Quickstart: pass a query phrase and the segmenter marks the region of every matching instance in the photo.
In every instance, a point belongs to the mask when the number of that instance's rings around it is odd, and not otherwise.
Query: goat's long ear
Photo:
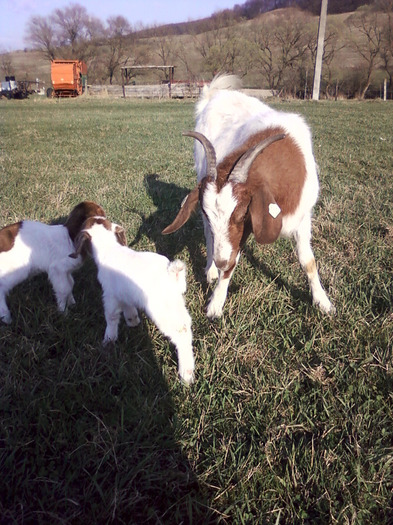
[[[115,230],[115,235],[118,243],[123,246],[127,246],[127,241],[126,237],[125,230],[124,228],[118,225],[116,225]]]
[[[172,223],[165,228],[162,232],[164,234],[169,234],[174,232],[181,228],[188,220],[191,214],[194,210],[198,202],[199,198],[199,187],[197,186],[189,193],[183,201],[180,209],[176,217]]]
[[[90,235],[87,231],[83,230],[76,236],[74,243],[75,248],[75,252],[69,255],[69,257],[73,258],[77,258],[81,254],[86,242],[91,240],[91,236]]]
[[[278,237],[281,231],[282,225],[282,213],[273,196],[268,186],[265,183],[252,197],[249,208],[254,236],[257,242],[261,244],[269,244],[274,242]]]

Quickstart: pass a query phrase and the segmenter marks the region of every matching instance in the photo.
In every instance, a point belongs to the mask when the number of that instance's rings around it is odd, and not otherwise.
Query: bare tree
[[[0,55],[1,59],[0,68],[4,75],[5,76],[10,76],[14,74],[14,69],[12,63],[12,59],[10,53],[4,52],[0,49]]]
[[[57,58],[77,58],[82,60],[86,60],[90,57],[95,54],[97,43],[104,33],[102,22],[97,18],[89,16],[85,8],[77,4],[73,4],[63,9],[57,9],[48,17],[32,16],[27,24],[26,35],[26,41],[42,51],[45,57],[50,60]]]
[[[56,32],[60,44],[63,48],[62,53],[63,57],[78,58],[85,61],[95,54],[97,41],[104,33],[103,24],[99,19],[88,15],[86,8],[78,4],[72,4],[64,9],[56,9],[50,18]]]
[[[175,48],[174,53],[174,57],[175,55],[177,61],[182,64],[185,70],[187,79],[185,80],[196,81],[198,76],[197,71],[197,66],[196,62],[190,54],[189,49],[184,45],[183,41],[178,41]]]
[[[86,38],[86,26],[89,19],[86,8],[81,6],[78,4],[72,4],[68,7],[55,9],[51,19],[53,23],[58,29],[59,38],[62,45],[71,47],[71,52],[74,53],[76,52],[77,43]]]
[[[290,89],[292,84],[296,81],[299,71],[303,65],[308,52],[307,39],[305,28],[307,19],[303,14],[288,19],[282,18],[273,24],[267,20],[263,25],[259,24],[254,25],[253,34],[254,54],[255,66],[261,69],[270,89],[275,90],[281,89],[285,86],[286,89]]]
[[[109,52],[106,56],[106,66],[110,84],[112,84],[115,72],[124,64],[127,62],[126,43],[125,37],[131,33],[132,30],[128,20],[121,16],[111,17],[107,19],[107,25],[106,36],[108,40],[108,44]]]
[[[364,66],[363,71],[363,79],[359,87],[359,98],[363,99],[371,83],[373,75],[380,62],[380,56],[382,44],[382,28],[380,16],[377,12],[373,12],[369,9],[360,12],[352,16],[349,20],[349,26],[353,35],[352,42],[352,46],[362,58]]]
[[[202,32],[193,36],[194,47],[202,58],[203,66],[210,75],[214,75],[218,72],[241,72],[239,65],[242,61],[242,52],[244,48],[241,34],[234,24],[234,18],[228,18],[226,11],[216,12]]]
[[[27,25],[25,41],[41,51],[47,60],[52,60],[56,58],[56,48],[58,44],[57,38],[52,23],[46,18],[39,16],[34,16],[29,19]]]
[[[276,61],[275,52],[275,46],[274,29],[268,24],[259,25],[253,24],[252,40],[254,47],[253,54],[256,68],[260,69],[270,89],[275,89],[280,81],[279,76],[279,72]]]
[[[160,64],[164,66],[173,65],[172,63],[175,56],[176,51],[176,47],[175,40],[172,36],[165,35],[160,32],[159,27],[153,41],[154,43],[154,54],[159,58]],[[169,70],[165,69],[163,72],[165,81],[170,81]],[[159,70],[154,72],[156,74],[162,79],[162,71]]]
[[[375,3],[375,8],[382,12],[383,17],[382,26],[381,60],[383,69],[385,70],[389,77],[389,85],[393,87],[393,0],[377,0]]]

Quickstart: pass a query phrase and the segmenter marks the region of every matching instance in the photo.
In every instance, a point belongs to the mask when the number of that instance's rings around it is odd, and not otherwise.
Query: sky
[[[0,52],[4,52],[23,49],[27,46],[24,39],[25,35],[26,25],[31,16],[39,15],[45,17],[51,14],[58,8],[63,8],[76,3],[86,8],[87,12],[105,22],[108,17],[120,15],[124,16],[129,22],[133,26],[140,22],[144,25],[160,25],[170,23],[184,22],[207,17],[217,11],[228,8],[232,8],[235,4],[243,4],[243,0],[98,0],[0,0]]]

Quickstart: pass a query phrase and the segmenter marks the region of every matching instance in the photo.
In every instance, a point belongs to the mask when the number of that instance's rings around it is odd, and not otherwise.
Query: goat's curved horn
[[[285,134],[278,134],[269,137],[260,143],[246,151],[240,158],[231,173],[228,179],[230,181],[238,183],[242,183],[246,181],[248,175],[248,171],[250,167],[258,155],[267,147],[273,143],[284,138],[285,138]]]
[[[214,181],[217,177],[216,162],[216,154],[213,146],[209,140],[202,134],[198,132],[194,131],[187,131],[182,133],[183,136],[189,136],[194,138],[200,142],[204,148],[206,156],[207,165],[206,176],[212,177]]]

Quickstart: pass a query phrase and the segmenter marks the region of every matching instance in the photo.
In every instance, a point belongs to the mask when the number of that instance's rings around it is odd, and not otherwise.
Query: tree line
[[[111,16],[104,22],[89,14],[86,9],[78,4],[55,10],[47,17],[34,16],[29,20],[26,30],[26,41],[34,48],[39,49],[48,60],[59,58],[76,58],[86,61],[89,67],[89,82],[107,83],[120,82],[120,67],[152,63],[159,65],[175,65],[183,80],[194,81],[211,78],[215,73],[225,71],[243,76],[246,84],[305,97],[310,93],[317,45],[317,18],[310,12],[299,8],[303,0],[248,0],[241,6],[235,5],[234,9],[221,11],[196,25],[191,23],[186,34],[183,29],[177,35],[172,26],[150,27],[132,26],[124,16]],[[358,9],[343,22],[332,19],[328,22],[324,46],[322,90],[327,97],[336,96],[338,92],[363,98],[377,78],[385,76],[392,87],[393,73],[393,0],[375,0]],[[239,14],[241,10],[276,8],[284,4],[294,4],[292,8],[271,10],[264,15]],[[348,64],[342,64],[342,56],[348,57]],[[308,3],[313,8],[313,1]]]

